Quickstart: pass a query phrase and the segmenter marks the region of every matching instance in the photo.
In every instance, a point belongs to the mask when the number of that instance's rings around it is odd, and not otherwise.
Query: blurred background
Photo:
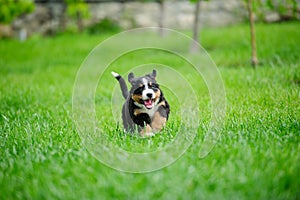
[[[146,27],[150,26],[163,27],[181,30],[199,30],[200,28],[226,26],[246,22],[248,19],[247,4],[248,0],[228,0],[224,1],[220,0],[24,0],[18,1],[0,0],[0,38],[7,37],[14,37],[23,40],[35,34],[44,35],[54,35],[65,32],[87,32],[93,34],[109,31],[117,31],[140,27]],[[269,23],[296,20],[300,19],[300,0],[254,0],[253,5],[254,18],[257,21]]]

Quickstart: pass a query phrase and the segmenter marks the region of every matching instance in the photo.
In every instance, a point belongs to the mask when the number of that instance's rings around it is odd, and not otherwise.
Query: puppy
[[[111,72],[114,77],[118,80],[123,96],[126,100],[122,108],[122,117],[124,129],[128,132],[133,132],[136,130],[141,133],[142,136],[151,136],[162,129],[168,119],[170,107],[156,81],[156,70],[153,70],[153,72],[144,76],[140,77],[134,77],[134,74],[131,72],[128,76],[128,80],[132,86],[129,92],[127,86],[124,79],[118,74],[114,72]]]

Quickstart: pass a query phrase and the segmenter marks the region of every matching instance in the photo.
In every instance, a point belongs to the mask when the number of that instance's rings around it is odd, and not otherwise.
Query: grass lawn
[[[77,71],[87,55],[97,44],[110,36],[109,34],[101,35],[62,35],[52,38],[34,37],[22,43],[14,40],[0,40],[0,199],[300,199],[300,52],[300,24],[295,22],[282,24],[257,24],[257,38],[258,54],[261,65],[254,69],[250,65],[249,29],[247,25],[202,30],[201,42],[219,68],[226,89],[227,107],[225,123],[220,139],[208,156],[200,160],[197,153],[201,145],[201,135],[206,129],[209,122],[209,112],[204,109],[198,135],[186,153],[172,165],[154,172],[138,174],[119,172],[101,163],[90,154],[81,141],[72,118],[72,91]],[[171,124],[165,133],[152,138],[144,139],[116,134],[115,122],[107,122],[108,132],[111,136],[111,141],[125,149],[136,151],[147,149],[160,148],[173,140]],[[101,82],[106,90],[99,88],[95,101],[110,108],[111,89],[118,83],[114,80],[105,79]],[[126,71],[135,66],[133,60],[147,63],[150,56],[156,56],[149,52],[140,52],[144,55],[129,55],[115,62],[112,66],[123,65]],[[196,94],[201,95],[200,105],[208,105],[209,97],[204,85],[196,80],[190,79],[193,84],[199,83],[201,90]],[[181,62],[164,55],[156,55],[171,66],[180,66]],[[111,110],[106,109],[97,111],[97,117],[112,115]],[[178,125],[176,111],[170,115],[174,130]],[[176,99],[171,92],[166,91],[170,96],[171,108],[176,108]],[[184,72],[184,66],[175,69]]]

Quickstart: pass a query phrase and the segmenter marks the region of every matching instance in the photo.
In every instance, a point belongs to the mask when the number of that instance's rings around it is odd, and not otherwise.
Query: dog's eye
[[[160,86],[156,83],[152,83],[151,86],[153,88],[158,88]]]
[[[136,94],[141,94],[144,88],[144,85],[141,85],[141,86],[137,88],[134,92]]]

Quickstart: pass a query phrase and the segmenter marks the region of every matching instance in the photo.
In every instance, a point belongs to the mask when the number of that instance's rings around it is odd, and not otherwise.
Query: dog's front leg
[[[167,119],[164,117],[158,112],[156,112],[153,117],[153,119],[151,123],[151,127],[154,132],[157,132],[161,130],[165,125]]]
[[[145,124],[147,125],[141,130],[141,136],[145,137],[149,137],[154,136],[154,134],[150,125],[149,124]]]

